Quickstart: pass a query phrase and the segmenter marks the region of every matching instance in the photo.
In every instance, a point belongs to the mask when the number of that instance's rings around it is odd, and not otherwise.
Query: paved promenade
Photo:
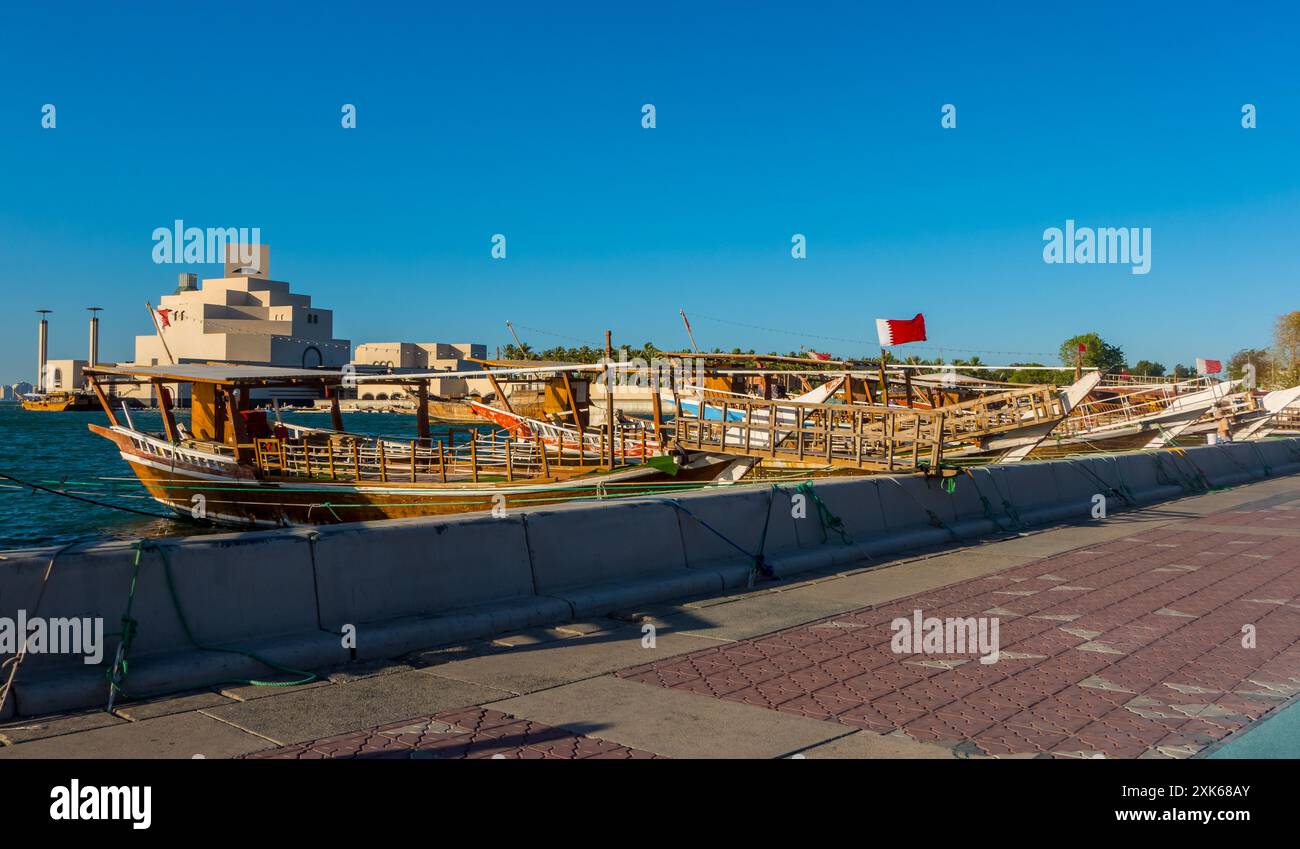
[[[753,592],[617,612],[610,617],[420,652],[395,661],[345,667],[319,682],[299,688],[227,688],[67,716],[12,720],[0,726],[0,757],[511,758],[790,757],[950,757],[1186,758],[1203,752],[1291,702],[1300,689],[1300,478],[1294,476],[1199,496],[1085,525],[1052,528],[758,587]],[[927,617],[997,617],[1001,657],[986,665],[970,654],[898,654],[891,650],[891,621],[919,610]]]

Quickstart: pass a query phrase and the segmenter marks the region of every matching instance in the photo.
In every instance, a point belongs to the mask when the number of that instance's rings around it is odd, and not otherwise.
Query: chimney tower
[[[86,309],[91,312],[91,316],[89,326],[89,345],[88,366],[93,367],[98,363],[99,334],[99,321],[96,313],[104,308],[92,307]]]
[[[46,367],[48,355],[48,321],[45,316],[51,313],[51,310],[42,309],[35,311],[41,315],[38,326],[38,357],[37,392],[44,393],[46,389]]]

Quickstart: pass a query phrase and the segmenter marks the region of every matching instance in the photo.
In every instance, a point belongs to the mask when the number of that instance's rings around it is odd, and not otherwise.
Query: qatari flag
[[[1197,369],[1198,373],[1203,375],[1221,373],[1222,369],[1221,361],[1197,358]]]
[[[822,361],[830,361],[832,357],[830,353],[824,353],[811,350],[807,353],[809,357],[815,360]]]
[[[879,341],[882,347],[918,341],[927,341],[924,315],[919,312],[913,319],[904,320],[876,319]]]

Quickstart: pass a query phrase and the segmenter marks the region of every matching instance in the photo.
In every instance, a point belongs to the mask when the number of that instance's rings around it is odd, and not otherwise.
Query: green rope
[[[1077,460],[1067,460],[1067,465],[1076,469],[1108,491],[1122,500],[1130,507],[1137,507],[1137,499],[1131,491],[1123,481],[1122,472],[1122,466],[1116,461],[1117,472],[1121,483],[1117,486],[1111,484],[1086,465]]]
[[[170,562],[165,547],[149,540],[139,540],[135,545],[135,562],[125,611],[122,617],[123,630],[116,635],[121,637],[115,660],[106,674],[110,687],[109,711],[117,694],[132,699],[150,698],[225,684],[238,684],[271,687],[288,687],[306,684],[318,679],[316,674],[279,664],[251,651],[207,645],[196,637],[184,613],[175,585]],[[157,551],[163,564],[166,583],[172,603],[183,631],[190,644],[201,651],[236,654],[253,660],[273,670],[298,677],[289,681],[271,681],[241,678],[214,681],[182,688],[144,694],[128,692],[123,685],[129,674],[129,654],[135,638],[139,632],[139,622],[131,616],[143,552],[147,548]]]
[[[903,493],[913,500],[922,511],[927,515],[929,523],[932,527],[943,529],[952,537],[954,541],[961,542],[960,536],[949,526],[932,510],[928,508],[912,495],[902,483],[896,478],[890,477],[885,479],[887,479],[899,486]]]
[[[842,519],[831,512],[824,502],[815,491],[812,481],[805,481],[795,487],[795,492],[803,495],[814,503],[817,509],[823,544],[829,540],[828,531],[834,531],[839,537],[842,544],[852,544],[852,540]]]
[[[1006,516],[1013,522],[1012,531],[1018,531],[1024,528],[1024,524],[1019,514],[1017,509],[1011,501],[1003,495],[997,482],[996,476],[990,473],[989,478],[993,485],[998,497],[1001,501]]]
[[[1271,477],[1272,473],[1272,468],[1263,454],[1257,442],[1252,441],[1248,443],[1263,466],[1265,477]]]

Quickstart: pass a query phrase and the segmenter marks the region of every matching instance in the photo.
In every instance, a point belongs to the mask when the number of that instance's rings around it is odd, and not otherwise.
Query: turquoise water
[[[0,471],[24,481],[68,491],[96,501],[157,514],[158,518],[141,516],[40,492],[0,479],[0,549],[64,543],[79,538],[133,538],[213,532],[213,528],[163,516],[165,510],[148,496],[111,442],[88,431],[87,423],[108,424],[103,412],[42,413],[25,411],[18,404],[0,403]],[[382,434],[405,440],[415,437],[416,425],[414,415],[353,413],[344,415],[345,427],[352,432],[375,435]],[[157,412],[132,411],[135,427],[148,431],[161,431],[161,417]],[[284,413],[284,421],[320,427],[329,427],[328,415]],[[182,411],[177,418],[188,422],[188,413]]]

